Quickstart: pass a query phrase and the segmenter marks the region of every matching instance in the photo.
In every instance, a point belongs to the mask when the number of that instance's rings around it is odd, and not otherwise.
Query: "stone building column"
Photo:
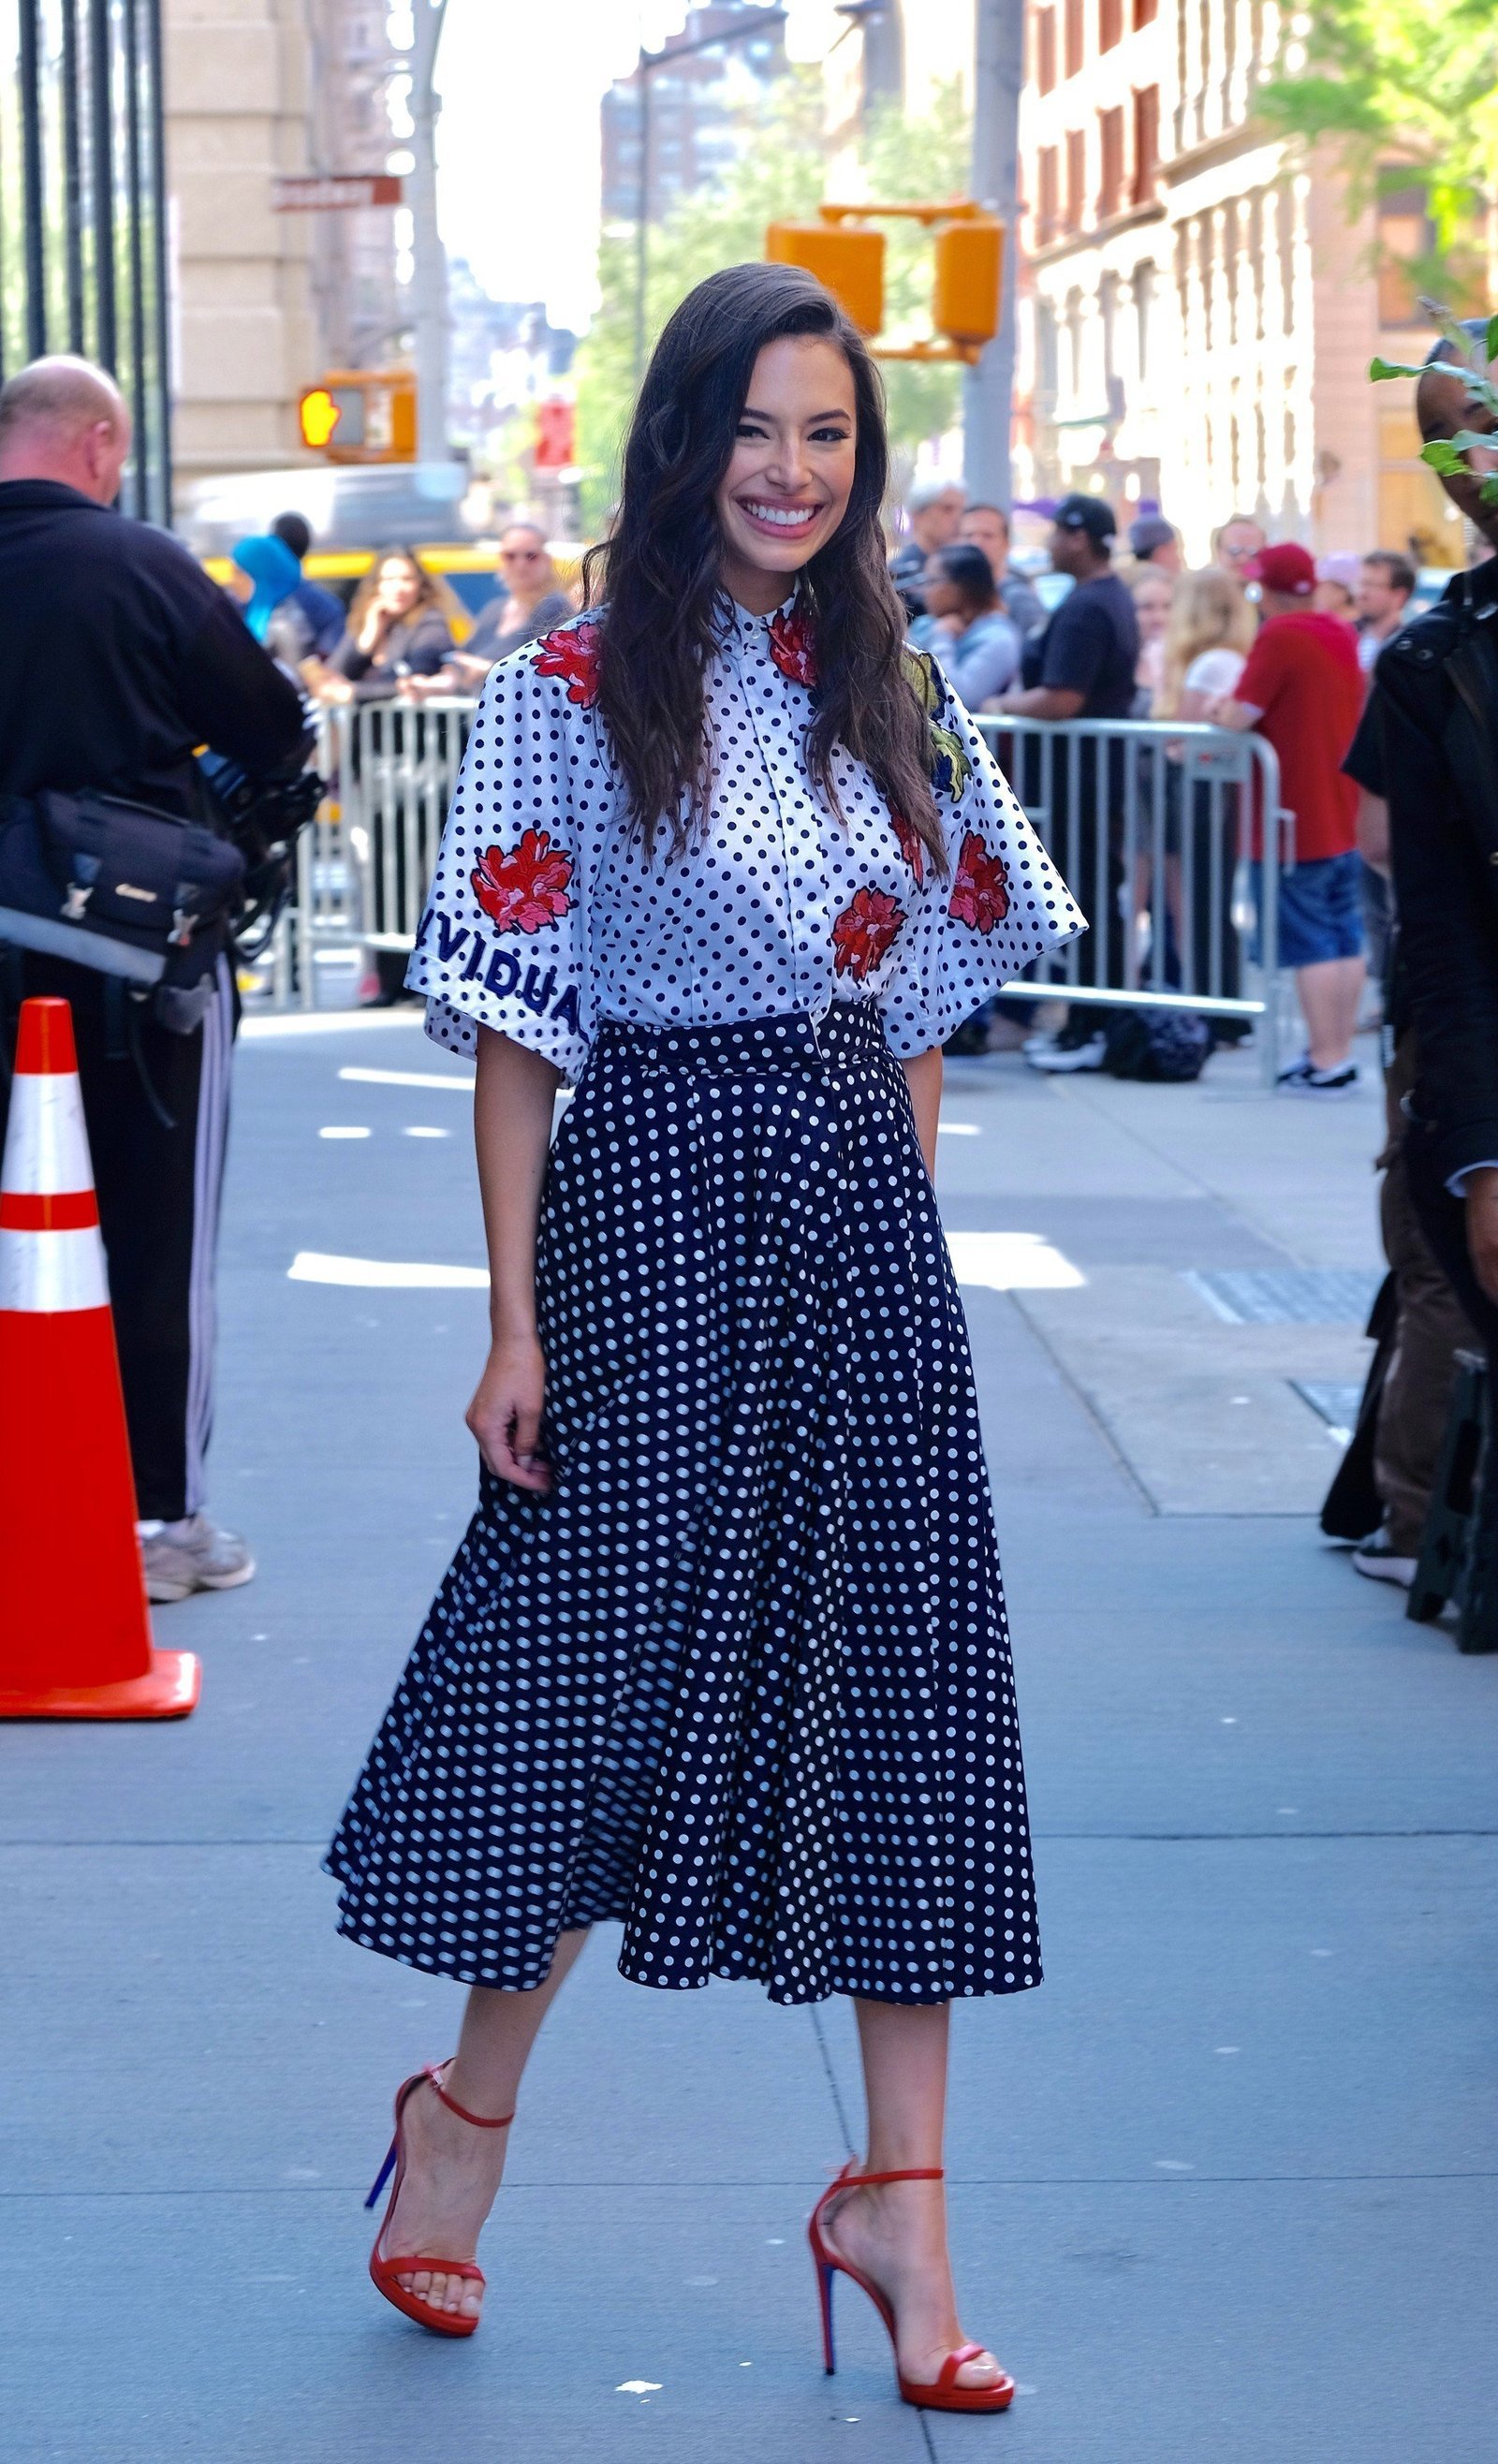
[[[320,373],[308,288],[309,216],[272,212],[272,178],[309,168],[306,16],[299,0],[163,0],[165,122],[173,294],[174,458],[179,483],[240,469],[284,467],[304,459],[297,425],[297,396]]]

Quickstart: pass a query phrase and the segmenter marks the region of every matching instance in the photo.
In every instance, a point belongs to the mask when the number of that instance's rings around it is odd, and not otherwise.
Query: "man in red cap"
[[[1279,758],[1281,805],[1293,815],[1293,869],[1281,872],[1278,907],[1279,962],[1293,968],[1308,1036],[1308,1050],[1279,1077],[1282,1088],[1320,1099],[1345,1094],[1357,1084],[1352,1047],[1365,975],[1355,785],[1341,768],[1361,716],[1363,689],[1354,632],[1345,623],[1313,607],[1317,568],[1307,550],[1290,542],[1267,546],[1240,568],[1245,582],[1258,586],[1265,620],[1233,693],[1208,712],[1221,726],[1260,732]],[[1255,815],[1255,856],[1262,854],[1262,819]]]

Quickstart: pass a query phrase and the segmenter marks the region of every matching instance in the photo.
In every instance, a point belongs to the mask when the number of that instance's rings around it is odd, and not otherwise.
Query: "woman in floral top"
[[[593,1923],[622,1924],[622,1972],[661,1989],[755,1977],[782,2003],[854,1997],[869,2097],[869,2158],[820,2203],[811,2230],[829,2343],[832,2276],[849,2272],[886,2316],[905,2400],[948,2409],[1001,2409],[1013,2383],[957,2325],[939,2174],[950,2001],[1024,1990],[1041,1977],[1008,1640],[967,1342],[932,1190],[943,1038],[1081,919],[938,670],[907,650],[878,527],[887,458],[878,378],[861,341],[821,286],[794,268],[745,265],[702,283],[670,321],[646,378],[627,451],[623,505],[592,610],[498,665],[477,714],[410,975],[439,1043],[477,1056],[476,1143],[491,1262],[493,1346],[468,1417],[482,1457],[479,1500],[329,1851],[345,1934],[472,1987],[456,2057],[400,2092],[394,2191],[370,2266],[386,2296],[438,2333],[472,2333],[483,2289],[473,2253],[498,2184],[519,2077],[540,2021]],[[548,1154],[554,1097],[563,1077],[577,1089]]]

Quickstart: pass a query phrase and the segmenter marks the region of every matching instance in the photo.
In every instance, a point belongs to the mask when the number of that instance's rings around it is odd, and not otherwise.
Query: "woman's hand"
[[[542,1493],[551,1487],[551,1470],[539,1451],[545,1377],[544,1363],[540,1344],[533,1339],[495,1339],[478,1385],[466,1415],[467,1425],[477,1441],[484,1463],[496,1477],[526,1489]]]
[[[371,656],[377,651],[389,628],[396,620],[397,611],[385,604],[378,592],[368,605],[357,639],[357,646],[362,652]]]

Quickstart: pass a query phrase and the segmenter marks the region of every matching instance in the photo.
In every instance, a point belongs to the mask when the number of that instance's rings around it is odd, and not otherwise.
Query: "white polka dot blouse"
[[[833,764],[842,818],[810,779],[804,747],[817,693],[814,634],[794,597],[768,618],[723,601],[720,644],[704,679],[713,778],[710,808],[684,853],[672,856],[666,830],[649,861],[628,813],[624,782],[595,705],[602,612],[586,614],[504,658],[489,675],[471,735],[407,983],[428,997],[428,1032],[448,1048],[472,1054],[479,1023],[545,1056],[576,1082],[603,1019],[658,1027],[729,1024],[872,999],[893,1053],[911,1058],[937,1045],[1027,963],[1085,930],[1085,922],[968,715],[929,656],[913,652],[911,673],[929,710],[933,781],[947,837],[948,872],[939,874],[915,832],[890,809],[865,766],[838,749]]]

